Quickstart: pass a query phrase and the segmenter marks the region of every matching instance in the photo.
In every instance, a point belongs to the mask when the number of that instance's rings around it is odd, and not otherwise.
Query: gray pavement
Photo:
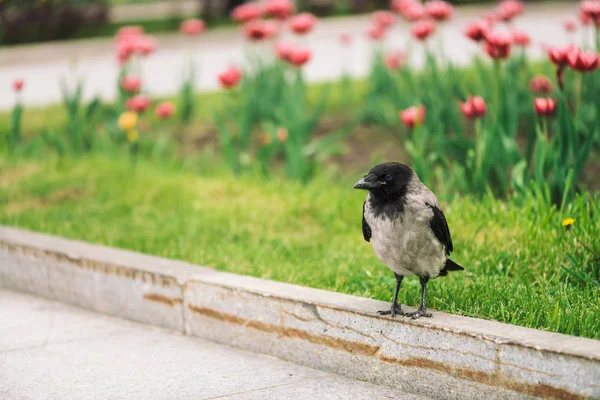
[[[85,79],[84,97],[90,99],[97,94],[108,101],[116,96],[116,80],[118,69],[111,40],[97,39],[8,48],[0,48],[0,110],[10,109],[14,104],[14,97],[11,91],[11,82],[16,78],[23,78],[28,82],[21,96],[26,105],[44,105],[60,102],[59,80],[66,78],[70,80]],[[178,91],[184,63],[193,57],[201,68],[195,82],[199,91],[208,91],[219,89],[216,76],[232,63],[241,64],[249,47],[236,29],[208,31],[198,38],[184,38],[177,34],[158,36],[158,52],[143,62],[143,77],[146,89],[154,96],[172,95]],[[306,77],[311,83],[336,79],[345,71],[356,77],[365,76],[369,69],[372,46],[364,34],[369,22],[369,16],[359,16],[321,20],[313,33],[299,42],[314,50],[313,60],[306,67]],[[526,31],[532,36],[532,45],[527,52],[533,57],[543,56],[540,44],[564,44],[569,40],[562,28],[562,20],[577,13],[577,3],[550,3],[527,5],[527,12],[516,20],[515,26]],[[469,6],[456,9],[454,19],[441,28],[444,46],[448,57],[459,65],[469,63],[478,48],[463,36],[464,27],[490,7]],[[385,46],[392,49],[405,48],[408,40],[410,25],[400,21],[387,37]],[[345,50],[340,47],[338,39],[340,34],[345,32],[352,34],[355,40],[351,50]],[[417,46],[412,63],[418,66],[423,64],[422,46]],[[268,45],[251,50],[269,52]],[[290,41],[298,40],[286,34],[283,39]],[[437,49],[438,43],[430,43]]]
[[[41,399],[45,400],[90,399],[317,399],[423,399],[418,396],[349,379],[289,363],[275,358],[239,350],[183,335],[179,333],[96,314],[64,304],[0,289],[0,399],[8,400]]]

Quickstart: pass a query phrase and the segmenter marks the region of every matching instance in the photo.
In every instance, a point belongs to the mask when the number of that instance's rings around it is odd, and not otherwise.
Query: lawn
[[[0,223],[8,225],[191,262],[221,270],[389,301],[394,283],[393,274],[377,260],[369,244],[363,241],[360,227],[361,209],[364,193],[352,190],[352,183],[359,175],[322,172],[306,185],[284,179],[279,175],[269,178],[249,175],[234,178],[218,160],[203,160],[200,174],[190,168],[140,160],[135,167],[125,157],[91,156],[78,159],[73,158],[11,161],[0,157]],[[598,318],[600,314],[600,265],[584,247],[598,248],[600,244],[600,226],[597,222],[600,205],[598,196],[582,195],[562,211],[538,205],[534,200],[501,200],[455,196],[441,200],[453,236],[455,251],[452,258],[466,267],[466,271],[435,280],[429,287],[428,306],[443,311],[568,334],[599,339]],[[418,279],[406,279],[400,297],[402,304],[416,305],[419,297]],[[565,217],[575,218],[573,229],[567,232],[560,224]]]

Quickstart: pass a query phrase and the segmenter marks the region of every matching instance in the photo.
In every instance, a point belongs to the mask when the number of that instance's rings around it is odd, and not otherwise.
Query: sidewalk
[[[89,99],[98,94],[107,101],[115,98],[118,66],[115,60],[112,40],[97,39],[0,49],[0,110],[10,109],[14,104],[14,97],[11,91],[11,82],[17,78],[24,78],[27,83],[22,95],[25,105],[46,105],[61,101],[59,83],[64,77],[85,79],[84,98]],[[158,36],[158,51],[144,62],[143,78],[146,89],[154,96],[173,95],[179,89],[184,64],[192,55],[200,66],[200,72],[195,79],[198,91],[209,91],[219,89],[216,76],[232,63],[241,64],[244,59],[244,42],[237,29],[219,29],[208,31],[199,38],[185,38],[177,34]],[[308,81],[315,82],[337,79],[345,68],[354,77],[362,77],[367,74],[370,64],[371,44],[366,38],[364,33],[369,23],[368,15],[321,20],[314,33],[302,40],[302,45],[313,49],[313,58],[305,70]],[[543,56],[540,44],[564,44],[568,40],[561,25],[564,19],[575,15],[578,5],[574,3],[527,4],[527,12],[516,21],[516,26],[531,34],[532,42],[528,52],[534,57]],[[477,48],[464,37],[463,30],[468,23],[474,20],[491,6],[457,7],[454,19],[441,28],[446,55],[457,64],[467,64],[471,59]],[[388,48],[397,49],[405,48],[409,35],[410,25],[402,21],[396,25],[388,36],[386,44]],[[339,47],[339,34],[350,32],[354,38],[352,50],[345,52]],[[417,46],[414,61],[417,66],[423,63],[422,46]],[[69,68],[74,62],[77,66],[73,72]],[[287,36],[285,40],[298,39]]]
[[[271,357],[255,354],[153,327],[92,313],[60,303],[0,289],[0,398],[8,400],[19,399],[61,400],[74,399],[278,399],[348,399],[356,400],[395,399],[423,399],[421,397],[299,366]]]

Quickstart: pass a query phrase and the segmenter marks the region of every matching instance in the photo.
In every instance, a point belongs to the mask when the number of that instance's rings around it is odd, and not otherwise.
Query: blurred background
[[[234,8],[246,2],[243,0],[56,0],[0,0],[0,45],[7,45],[76,38],[86,38],[111,35],[120,27],[131,24],[143,26],[148,33],[176,31],[183,19],[195,16],[203,18],[213,25],[230,24],[229,15]],[[319,16],[347,15],[367,12],[389,7],[390,0],[299,0],[295,3],[300,11],[307,11]],[[452,0],[452,4],[494,3],[493,1],[469,0]],[[528,4],[553,1],[551,0],[525,1]]]

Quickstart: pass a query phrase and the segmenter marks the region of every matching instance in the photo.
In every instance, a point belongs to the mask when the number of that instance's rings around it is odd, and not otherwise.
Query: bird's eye
[[[388,182],[390,182],[392,179],[393,178],[391,174],[389,174],[385,176],[385,180]]]

